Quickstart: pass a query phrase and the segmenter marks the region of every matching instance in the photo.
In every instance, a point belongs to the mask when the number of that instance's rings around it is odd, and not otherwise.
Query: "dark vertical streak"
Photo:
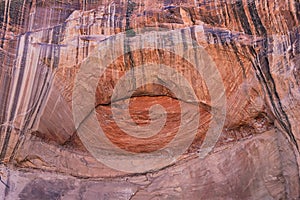
[[[4,73],[4,81],[3,79],[4,84],[3,85],[1,84],[2,91],[1,89],[2,92],[3,90],[3,97],[5,98],[3,102],[0,106],[0,111],[3,111],[0,117],[0,122],[1,124],[7,121],[6,116],[7,116],[6,111],[7,113],[7,107],[9,95],[9,90],[10,92],[9,88],[11,87],[11,77],[6,73]],[[2,100],[1,101],[2,103]]]
[[[47,78],[45,78],[45,79],[43,83],[44,93],[40,95],[41,99],[41,101],[42,103],[45,99],[46,101],[47,94],[49,94],[49,91],[51,87],[49,86],[51,86],[51,82],[49,82]],[[34,119],[31,127],[28,128],[31,129],[32,127],[36,122],[38,118],[38,114]],[[42,104],[40,104],[37,110],[37,114],[38,112],[39,114],[42,109]],[[48,70],[45,76],[45,77],[47,77],[50,75],[48,74],[49,72]]]
[[[275,115],[283,129],[285,130],[296,147],[299,151],[298,145],[294,136],[292,132],[291,125],[287,116],[287,115],[283,109],[280,100],[279,96],[276,89],[275,83],[270,73],[269,67],[269,63],[267,58],[266,55],[262,54],[263,53],[257,54],[253,48],[254,47],[249,47],[250,51],[257,60],[253,64],[253,66],[256,71],[257,77],[260,82],[265,89],[268,96]]]
[[[10,3],[8,3],[6,7],[6,12],[4,14],[4,18],[3,25],[2,30],[3,28],[3,33],[1,39],[0,48],[3,48],[4,47],[4,43],[5,39],[6,31],[8,24],[8,18],[9,18],[8,14]]]
[[[23,78],[24,71],[25,67],[27,54],[28,42],[28,38],[30,34],[30,32],[29,32],[25,34],[25,40],[24,49],[21,61],[20,71],[18,80],[17,81],[17,86],[14,97],[13,104],[9,121],[12,121],[15,116],[17,103],[19,98],[20,91],[21,85]],[[8,147],[10,136],[12,130],[10,126],[9,126],[8,130],[5,136],[4,143],[3,147],[2,148],[0,156],[0,160],[4,160],[2,159],[4,158]]]
[[[33,93],[32,94],[29,101],[30,102],[28,106],[27,107],[26,111],[28,111],[24,117],[24,120],[25,122],[23,126],[20,130],[20,137],[19,137],[17,142],[10,157],[10,162],[13,159],[20,145],[23,140],[23,137],[22,137],[27,130],[28,130],[28,126],[30,121],[31,118],[32,120],[33,115],[36,110],[38,105],[39,105],[40,100],[43,95],[45,83],[47,81],[47,77],[49,68],[47,68],[49,66],[44,66],[47,70],[46,75],[41,77],[43,69],[41,65],[39,64],[37,73],[35,74],[34,81],[33,85],[39,88],[40,82],[42,81],[44,82],[40,90],[34,89],[35,92]],[[41,60],[40,57],[41,56],[39,56],[39,60]],[[41,52],[38,54],[41,55]]]
[[[233,11],[236,18],[237,15],[239,19],[238,21],[240,21],[242,26],[245,33],[249,35],[252,35],[252,33],[248,20],[247,16],[246,16],[242,1],[237,1],[235,5],[236,5],[236,10],[234,7]]]
[[[267,36],[267,32],[265,28],[262,23],[257,11],[255,1],[251,0],[248,0],[248,6],[251,17],[252,20],[254,24],[256,29],[256,33],[259,35]]]
[[[130,44],[130,37],[136,36],[134,31],[130,29],[130,18],[134,9],[135,5],[135,3],[130,0],[128,0],[127,4],[126,19],[126,25],[125,29],[126,33],[126,38],[124,42],[124,50],[126,54],[125,55],[125,69],[135,68],[134,67],[135,65],[133,56],[131,51]]]
[[[288,134],[291,140],[295,145],[298,150],[298,145],[292,131],[291,125],[288,117],[282,106],[281,101],[276,88],[275,82],[271,74],[270,70],[270,66],[267,54],[268,48],[268,40],[264,38],[263,43],[263,50],[257,54],[255,53],[258,60],[259,67],[255,67],[257,71],[260,71],[259,75],[265,87],[274,111],[275,116],[276,116],[279,121],[280,124]],[[249,9],[253,23],[255,24],[256,32],[258,34],[263,36],[267,36],[267,32],[261,21],[259,16],[257,12],[256,6],[254,1],[248,1]],[[254,49],[250,50],[254,53]]]

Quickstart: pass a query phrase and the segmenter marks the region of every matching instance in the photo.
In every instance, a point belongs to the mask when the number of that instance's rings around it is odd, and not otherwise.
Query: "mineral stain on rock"
[[[105,1],[53,0],[48,1],[26,0],[0,0],[0,153],[1,169],[9,172],[3,180],[9,180],[10,188],[0,187],[0,198],[9,199],[161,199],[300,199],[299,171],[300,119],[300,46],[299,22],[300,3],[296,0],[243,0],[233,1],[182,0],[147,1],[127,0]],[[97,79],[97,87],[94,97],[96,118],[114,144],[122,149],[137,153],[154,151],[173,139],[180,124],[180,103],[192,109],[194,105],[177,98],[169,89],[156,84],[148,84],[139,88],[134,87],[140,81],[146,82],[152,78],[150,74],[144,74],[140,80],[133,76],[136,68],[148,63],[171,66],[188,80],[199,100],[201,117],[195,138],[187,151],[172,165],[153,171],[146,171],[140,174],[128,173],[109,168],[93,157],[81,140],[74,122],[72,99],[79,98],[84,102],[86,97],[74,96],[75,79],[84,63],[100,46],[115,40],[113,39],[124,32],[128,40],[115,45],[116,50],[125,54],[111,63],[107,63],[105,74]],[[192,41],[203,48],[214,62],[224,84],[227,110],[225,123],[214,149],[206,158],[201,159],[197,156],[212,121],[210,92],[204,80],[187,60],[162,49],[172,46],[172,40],[162,43],[152,40],[159,49],[153,50],[143,50],[142,35],[158,30],[180,33],[178,51],[187,50],[187,41]],[[136,89],[134,95],[117,101],[117,109],[123,124],[131,125],[130,119],[122,116],[125,110],[121,102],[130,101],[130,117],[143,128],[151,123],[149,108],[157,103],[166,108],[167,122],[160,133],[149,139],[139,140],[121,131],[112,114],[111,108],[114,89],[119,80],[130,69],[134,73],[129,83]],[[186,53],[186,58],[196,60],[200,55]],[[169,81],[179,81],[178,75],[171,75]],[[114,55],[111,49],[105,56]],[[158,122],[161,116],[155,115]]]

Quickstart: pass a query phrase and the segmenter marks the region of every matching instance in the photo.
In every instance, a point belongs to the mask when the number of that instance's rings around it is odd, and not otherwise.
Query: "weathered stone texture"
[[[166,0],[116,1],[0,0],[0,155],[2,179],[10,188],[0,185],[2,199],[300,199],[299,191],[300,99],[300,54],[299,19],[300,5],[298,0],[236,0],[214,1],[198,0],[192,1]],[[211,100],[206,83],[189,62],[169,52],[157,50],[139,50],[124,54],[106,67],[105,75],[99,77],[95,100],[97,118],[113,142],[124,149],[134,152],[150,152],[171,140],[180,125],[180,102],[192,109],[194,105],[175,97],[171,91],[157,84],[150,84],[140,88],[134,88],[138,80],[134,80],[127,86],[136,89],[134,96],[118,99],[120,104],[130,97],[130,115],[137,124],[144,126],[150,123],[149,108],[154,104],[164,105],[168,116],[162,135],[146,140],[137,140],[124,134],[113,120],[110,107],[113,89],[120,77],[127,71],[149,62],[170,66],[185,76],[192,86],[199,100],[201,117],[198,132],[189,149],[172,165],[154,172],[145,172],[141,174],[130,174],[112,169],[97,161],[87,150],[79,139],[72,115],[72,102],[75,79],[82,65],[95,50],[118,34],[126,32],[132,42],[128,44],[115,44],[115,48],[123,50],[138,48],[140,35],[146,30],[159,28],[167,32],[173,30],[181,33],[180,48],[184,49],[185,41],[194,41],[204,49],[216,65],[224,84],[226,99],[226,118],[222,132],[214,150],[204,159],[197,158],[197,153],[202,143],[211,120]],[[186,55],[190,60],[197,60],[199,55]],[[175,82],[180,79],[175,75],[169,78]],[[123,115],[124,109],[120,106],[118,112]],[[162,49],[169,44],[158,43]],[[125,125],[130,122],[128,118],[123,118]],[[150,80],[145,74],[144,81]],[[161,120],[159,115],[156,120]]]

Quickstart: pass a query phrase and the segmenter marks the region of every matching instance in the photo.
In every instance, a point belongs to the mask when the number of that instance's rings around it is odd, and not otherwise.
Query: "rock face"
[[[0,184],[1,196],[5,199],[300,199],[299,175],[300,115],[300,60],[299,14],[300,6],[299,1],[259,1],[255,0],[231,1],[133,1],[70,1],[0,0],[0,103],[0,155],[2,179],[7,186]],[[176,158],[168,163],[168,158],[163,159],[149,168],[145,164],[156,150],[162,155],[166,154]],[[136,162],[131,162],[128,171],[124,163],[135,155],[140,156]],[[108,144],[123,150],[112,155]],[[183,153],[178,149],[191,139]],[[102,127],[103,136],[99,137],[97,127]],[[122,160],[124,152],[129,152],[130,156]],[[157,103],[166,110],[160,113],[161,107],[154,107]],[[99,161],[102,155],[108,163]],[[174,148],[165,148],[170,142]],[[107,139],[111,142],[96,143]]]

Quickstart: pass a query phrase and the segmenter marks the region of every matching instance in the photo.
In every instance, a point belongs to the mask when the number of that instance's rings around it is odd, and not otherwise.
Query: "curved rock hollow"
[[[51,0],[47,1],[31,0],[0,0],[0,134],[0,148],[1,174],[0,195],[2,199],[300,199],[299,171],[300,119],[300,72],[299,1],[267,0],[209,1],[201,0],[189,1],[169,0],[159,1],[133,0],[99,1]]]

